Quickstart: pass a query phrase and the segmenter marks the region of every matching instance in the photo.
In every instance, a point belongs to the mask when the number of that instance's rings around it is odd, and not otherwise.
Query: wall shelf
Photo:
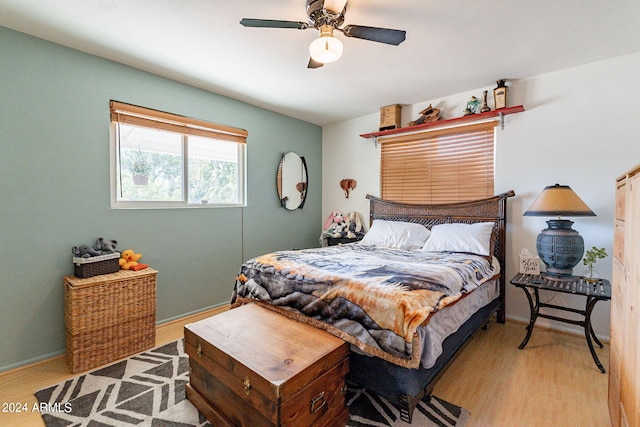
[[[372,138],[376,139],[380,137],[423,130],[430,128],[462,123],[478,121],[491,118],[498,117],[501,122],[503,128],[504,126],[504,115],[519,113],[525,110],[523,105],[518,105],[497,110],[449,119],[426,123],[418,125],[375,132],[368,133],[359,135],[363,138]]]

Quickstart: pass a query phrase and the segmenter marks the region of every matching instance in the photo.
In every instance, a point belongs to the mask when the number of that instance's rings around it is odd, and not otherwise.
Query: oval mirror
[[[283,154],[277,173],[277,191],[281,206],[289,210],[302,209],[307,195],[308,180],[307,169],[305,159],[294,152],[289,152]]]

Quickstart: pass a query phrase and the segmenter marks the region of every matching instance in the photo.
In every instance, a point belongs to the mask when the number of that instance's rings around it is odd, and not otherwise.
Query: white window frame
[[[207,208],[246,207],[246,138],[248,134],[246,130],[229,127],[199,120],[122,103],[115,101],[111,101],[110,144],[110,189],[111,209],[153,209],[176,208]],[[118,147],[118,119],[113,115],[123,111],[135,118],[138,117],[151,120],[156,120],[160,123],[165,123],[169,126],[180,124],[185,126],[185,132],[170,130],[182,135],[183,189],[182,201],[130,201],[118,200],[117,193],[119,189],[118,162],[119,158]],[[237,142],[238,186],[238,203],[189,203],[188,192],[188,135],[192,129],[198,133],[209,130],[218,135],[220,139],[233,141]],[[152,128],[151,126],[139,126]]]

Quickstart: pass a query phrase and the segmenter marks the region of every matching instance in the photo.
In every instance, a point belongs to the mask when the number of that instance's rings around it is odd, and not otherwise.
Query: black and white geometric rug
[[[406,426],[451,427],[460,427],[466,425],[470,415],[469,411],[460,407],[433,396],[418,403],[414,411],[411,425],[401,420],[399,410],[383,398],[373,393],[369,393],[362,389],[349,389],[346,397],[349,408],[349,416],[348,427],[402,427]]]
[[[79,426],[96,427],[119,427],[128,426],[149,427],[210,427],[211,425],[185,397],[185,385],[189,382],[188,358],[184,352],[183,341],[179,340],[160,347],[147,351],[111,365],[49,387],[34,393],[42,408],[42,417],[47,427]],[[350,418],[348,426],[367,427],[410,426],[400,420],[397,409],[385,400],[361,390],[350,390],[346,399],[350,407]],[[469,412],[462,408],[433,397],[428,401],[420,402],[414,413],[412,425],[423,427],[464,426],[469,417]]]

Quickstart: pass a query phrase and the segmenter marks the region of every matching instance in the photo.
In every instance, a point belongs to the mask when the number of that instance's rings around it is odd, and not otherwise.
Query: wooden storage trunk
[[[247,304],[185,327],[185,349],[189,357],[191,374],[186,396],[216,427],[311,426],[344,426],[348,419],[348,409],[345,403],[345,376],[348,371],[348,347],[345,342],[325,332],[254,304]]]
[[[100,275],[89,278],[80,278],[73,276],[64,276],[65,325],[66,329],[66,359],[72,373],[85,371],[145,350],[155,346],[156,287],[157,271],[149,268],[138,271],[120,271],[116,273]]]

